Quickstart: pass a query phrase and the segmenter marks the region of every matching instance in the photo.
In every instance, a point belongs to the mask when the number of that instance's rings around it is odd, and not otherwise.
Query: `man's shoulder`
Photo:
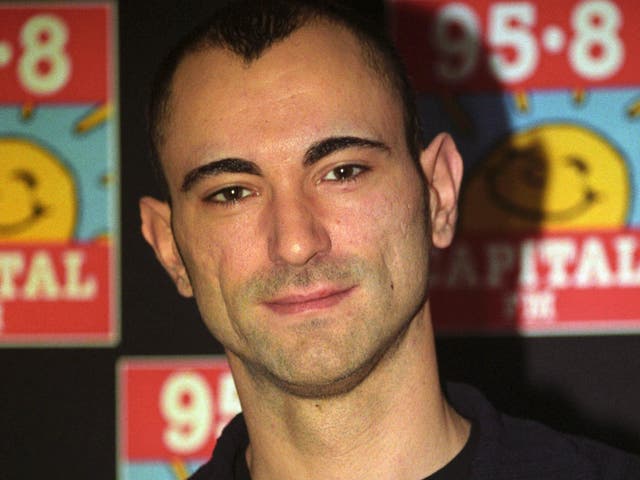
[[[448,384],[446,390],[449,401],[460,414],[472,421],[477,440],[473,454],[471,479],[479,480],[640,480],[640,458],[593,440],[558,432],[536,421],[516,418],[497,411],[478,390],[464,384]],[[240,414],[234,418],[224,430],[216,445],[212,458],[188,480],[241,480],[237,477],[249,478],[243,456],[249,441],[244,417]]]
[[[472,465],[475,478],[522,480],[528,479],[565,480],[575,479],[584,480],[623,480],[640,479],[640,458],[593,440],[559,432],[536,421],[515,418],[495,410],[481,393],[469,386],[458,384],[449,384],[447,388],[447,395],[454,408],[463,416],[470,419],[478,430],[479,441]]]
[[[243,480],[237,478],[236,471],[239,465],[242,467],[246,465],[240,456],[244,456],[244,453],[248,445],[249,441],[246,425],[242,414],[238,414],[224,429],[221,435],[218,439],[212,456],[210,460],[199,468],[188,480]]]

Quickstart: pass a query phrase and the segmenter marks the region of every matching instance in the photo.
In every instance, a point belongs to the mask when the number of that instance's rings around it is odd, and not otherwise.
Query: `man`
[[[325,4],[276,0],[237,2],[223,9],[168,57],[150,105],[152,135],[169,201],[144,198],[140,204],[144,235],[183,296],[194,296],[206,325],[225,348],[243,409],[219,439],[212,460],[197,472],[194,479],[504,479],[640,478],[640,462],[603,446],[557,434],[539,425],[512,419],[495,412],[478,393],[464,386],[452,386],[446,397],[441,390],[437,369],[427,284],[430,247],[447,247],[453,236],[463,163],[450,137],[440,134],[421,150],[417,117],[403,69],[385,39],[345,10]]]

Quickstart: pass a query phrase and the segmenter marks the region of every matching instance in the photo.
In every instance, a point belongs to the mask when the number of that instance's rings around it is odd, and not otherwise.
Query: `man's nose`
[[[315,257],[331,250],[331,240],[328,232],[323,224],[323,220],[317,216],[313,203],[302,194],[298,195],[286,195],[277,196],[272,199],[272,231],[269,241],[269,254],[272,261],[285,263],[300,266],[305,264]]]

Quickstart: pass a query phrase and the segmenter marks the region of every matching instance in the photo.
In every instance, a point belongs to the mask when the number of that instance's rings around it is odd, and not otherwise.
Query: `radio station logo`
[[[117,219],[117,129],[113,113],[114,74],[112,6],[105,4],[54,4],[0,5],[0,345],[80,345],[113,344],[117,339],[115,284]]]
[[[424,121],[426,139],[444,130],[452,133],[463,157],[466,171],[460,199],[460,215],[457,238],[449,249],[434,252],[431,267],[432,306],[440,333],[494,332],[544,334],[570,334],[637,331],[640,327],[640,184],[637,165],[640,118],[640,57],[631,53],[640,40],[640,12],[632,0],[557,0],[552,6],[540,1],[453,0],[394,0],[392,22],[396,39],[418,92],[419,111]]]

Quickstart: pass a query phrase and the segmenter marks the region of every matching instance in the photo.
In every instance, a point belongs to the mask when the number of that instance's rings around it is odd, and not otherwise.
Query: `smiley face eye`
[[[30,189],[34,189],[37,185],[37,181],[34,175],[30,172],[26,170],[20,169],[13,171],[13,175],[15,179],[24,183]]]
[[[589,167],[586,162],[582,159],[578,157],[569,157],[567,160],[567,164],[571,167],[575,169],[579,174],[583,175],[587,175],[589,172]]]

